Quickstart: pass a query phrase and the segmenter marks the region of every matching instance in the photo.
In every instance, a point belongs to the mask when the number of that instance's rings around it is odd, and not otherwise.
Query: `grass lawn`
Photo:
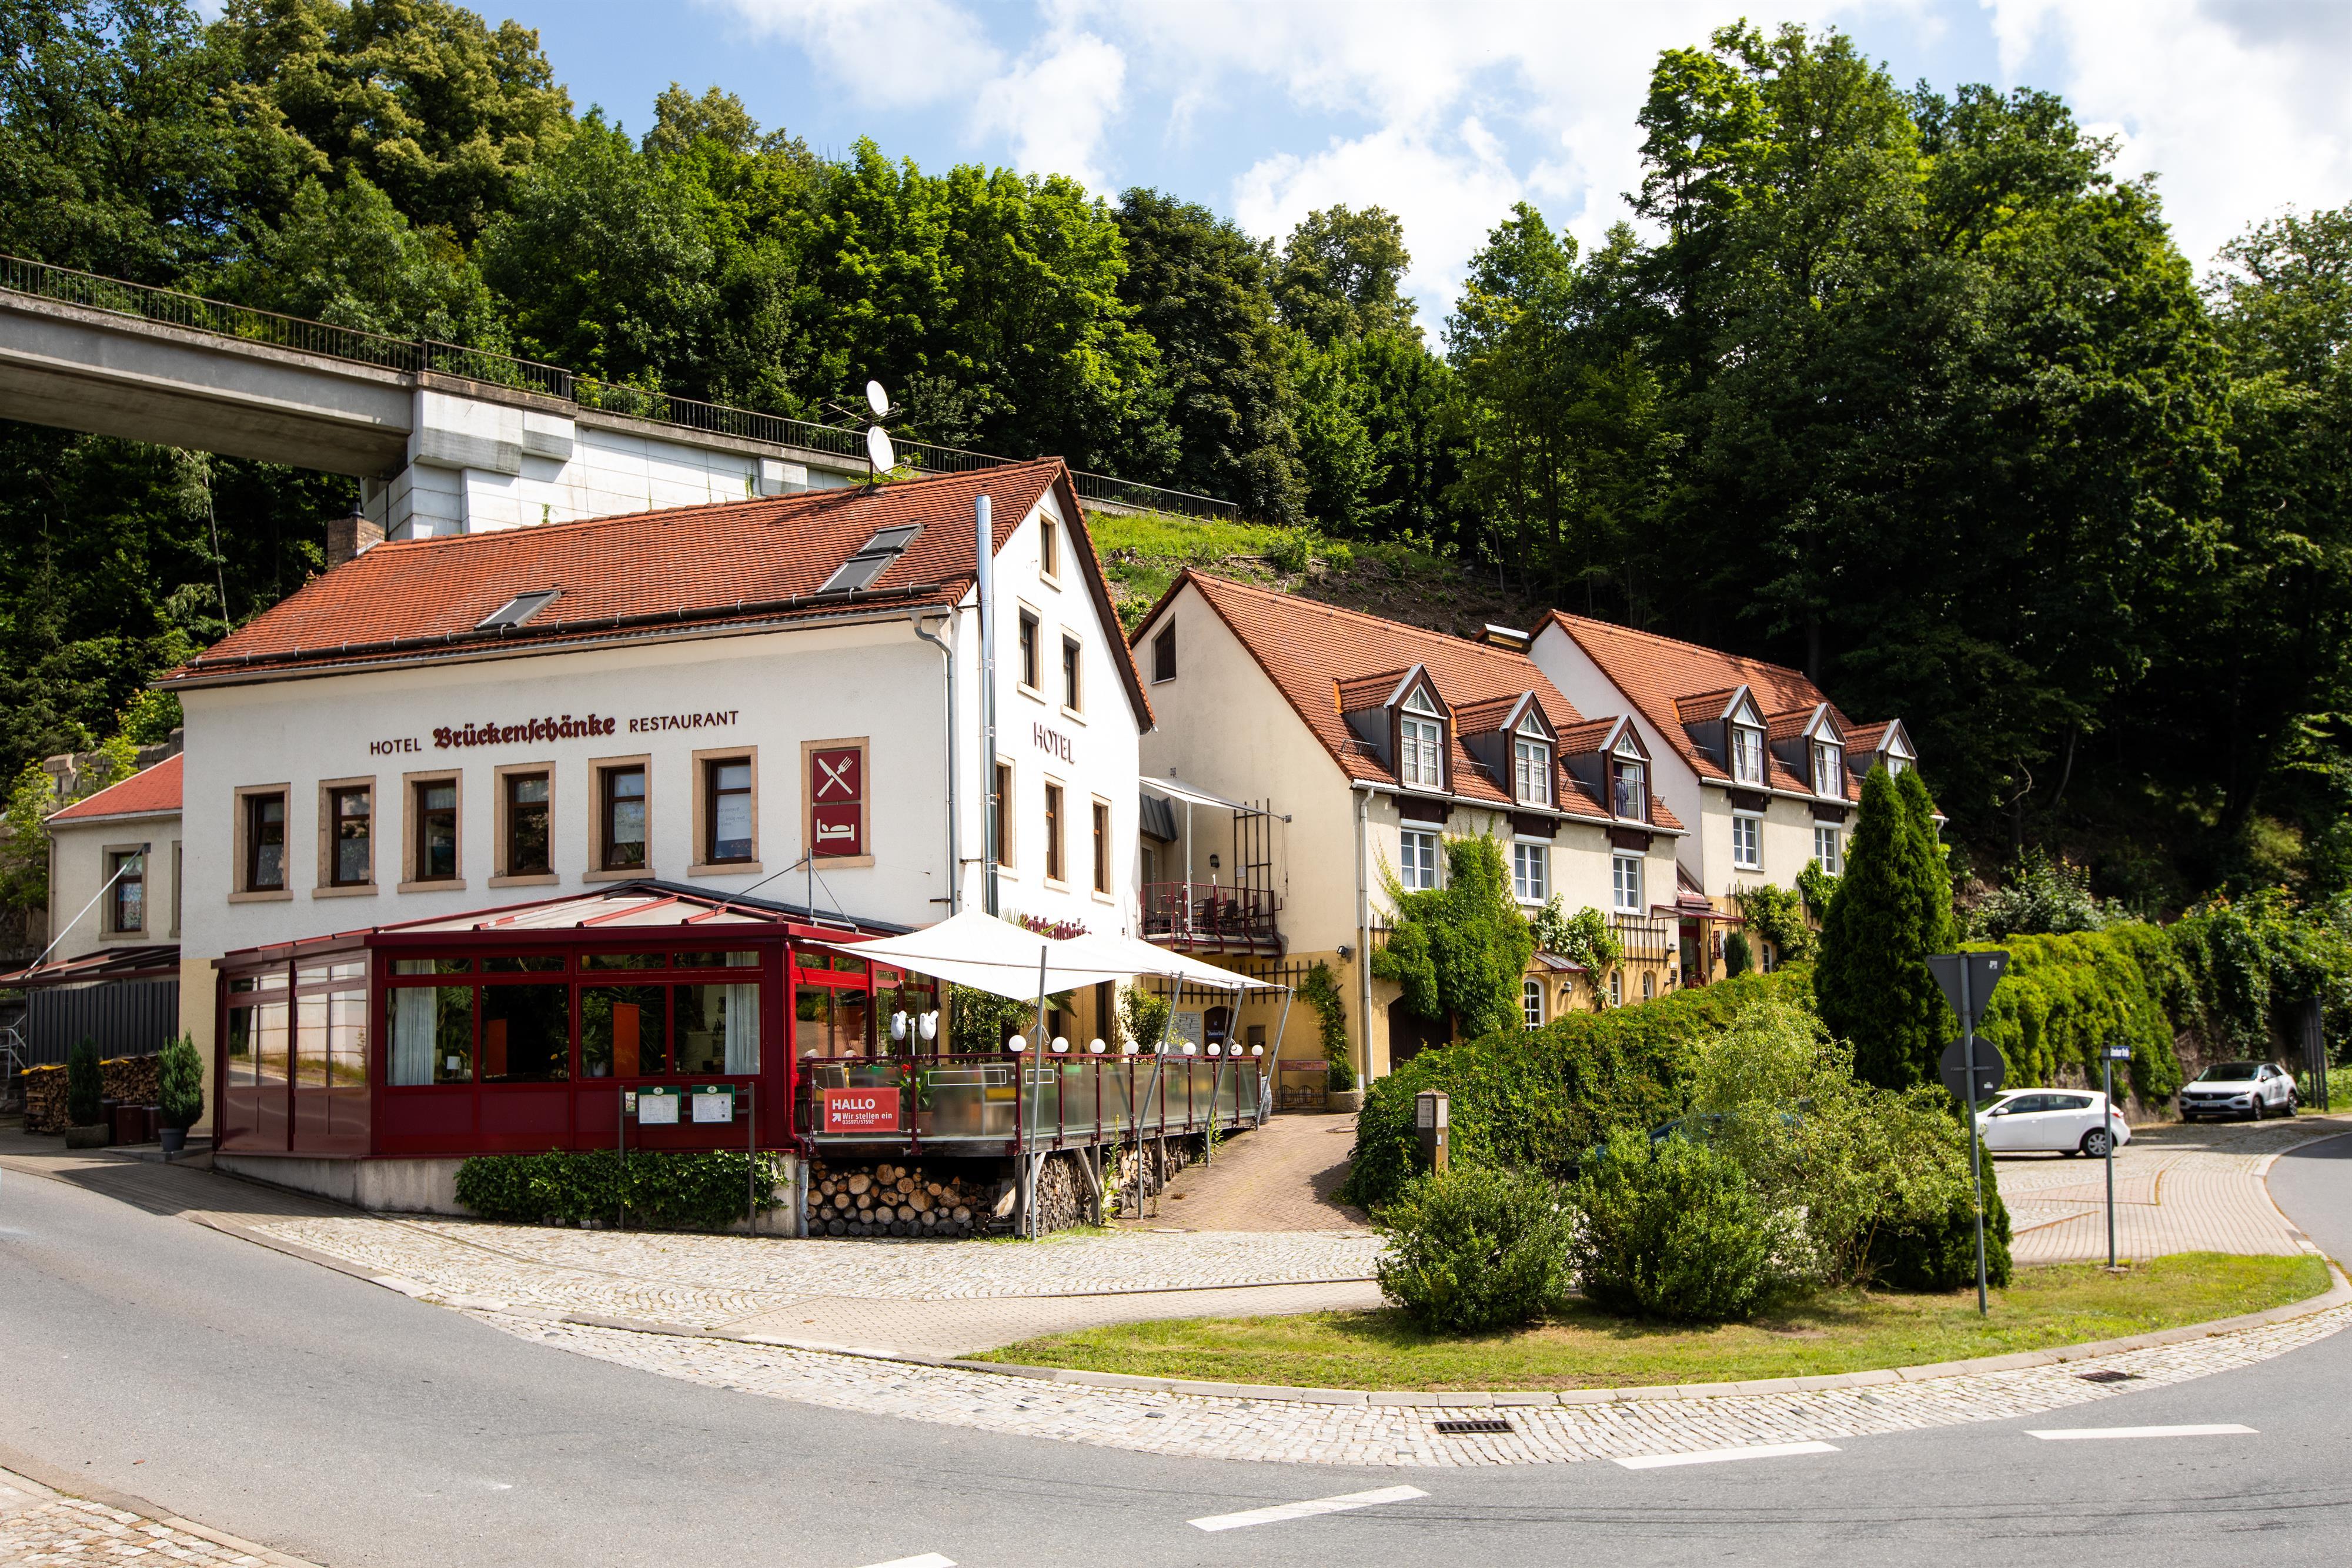
[[[1461,1337],[1423,1333],[1392,1309],[1258,1318],[1158,1321],[1039,1338],[1001,1348],[979,1359],[1132,1375],[1300,1386],[1438,1390],[1633,1386],[1779,1378],[1913,1365],[2086,1343],[2264,1310],[2325,1292],[2330,1281],[2322,1260],[2193,1253],[2158,1258],[2115,1276],[2092,1264],[2019,1269],[2011,1287],[1992,1292],[1990,1318],[1979,1321],[1973,1291],[1937,1296],[1855,1291],[1818,1294],[1748,1324],[1687,1327],[1622,1321],[1579,1305],[1565,1319],[1538,1328]]]

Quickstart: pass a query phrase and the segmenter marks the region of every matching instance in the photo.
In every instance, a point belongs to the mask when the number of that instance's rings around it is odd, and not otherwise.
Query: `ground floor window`
[[[1400,881],[1407,891],[1433,889],[1438,886],[1437,859],[1439,836],[1437,832],[1406,829],[1401,834],[1401,858]]]
[[[486,1082],[556,1082],[570,1077],[570,988],[564,985],[513,984],[484,986],[481,997],[480,1079]]]
[[[1542,982],[1537,977],[1523,978],[1522,990],[1523,1016],[1528,1028],[1539,1027],[1544,1022],[1544,997]]]
[[[1515,896],[1522,903],[1540,904],[1549,897],[1549,845],[1541,843],[1514,843],[1513,848],[1513,878]]]
[[[1814,831],[1814,859],[1825,873],[1833,875],[1842,874],[1841,831],[1837,827],[1816,825]]]
[[[1612,857],[1612,904],[1617,912],[1637,914],[1643,909],[1643,858],[1633,854],[1617,854]]]
[[[1612,1007],[1622,1005],[1623,998],[1623,977],[1622,970],[1612,969],[1610,974],[1608,985],[1610,1003]]]

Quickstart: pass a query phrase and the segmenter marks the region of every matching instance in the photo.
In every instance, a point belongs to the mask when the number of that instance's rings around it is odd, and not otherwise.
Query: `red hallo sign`
[[[827,1134],[894,1133],[899,1129],[899,1090],[893,1088],[826,1089],[822,1091],[823,1128]]]

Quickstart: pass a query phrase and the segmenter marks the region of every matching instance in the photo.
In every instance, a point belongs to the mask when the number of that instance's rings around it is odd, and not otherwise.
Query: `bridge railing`
[[[593,408],[685,429],[773,443],[854,459],[865,456],[864,432],[686,398],[659,391],[576,375],[560,367],[428,339],[407,339],[291,316],[0,254],[0,288],[73,306],[403,372],[432,371],[551,395]],[[1080,498],[1196,517],[1230,518],[1237,514],[1233,502],[1091,473],[1073,472]],[[1018,460],[908,439],[896,443],[901,467],[927,474],[972,472]]]

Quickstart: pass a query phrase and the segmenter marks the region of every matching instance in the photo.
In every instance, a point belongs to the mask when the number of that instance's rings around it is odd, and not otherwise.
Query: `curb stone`
[[[144,1521],[194,1537],[277,1568],[317,1568],[320,1565],[184,1518],[143,1499],[97,1485],[86,1479],[68,1479],[31,1458],[0,1447],[0,1487],[13,1488],[41,1502],[62,1497],[142,1517]],[[34,1478],[43,1472],[59,1478],[52,1484]],[[169,1556],[150,1546],[145,1554]]]

